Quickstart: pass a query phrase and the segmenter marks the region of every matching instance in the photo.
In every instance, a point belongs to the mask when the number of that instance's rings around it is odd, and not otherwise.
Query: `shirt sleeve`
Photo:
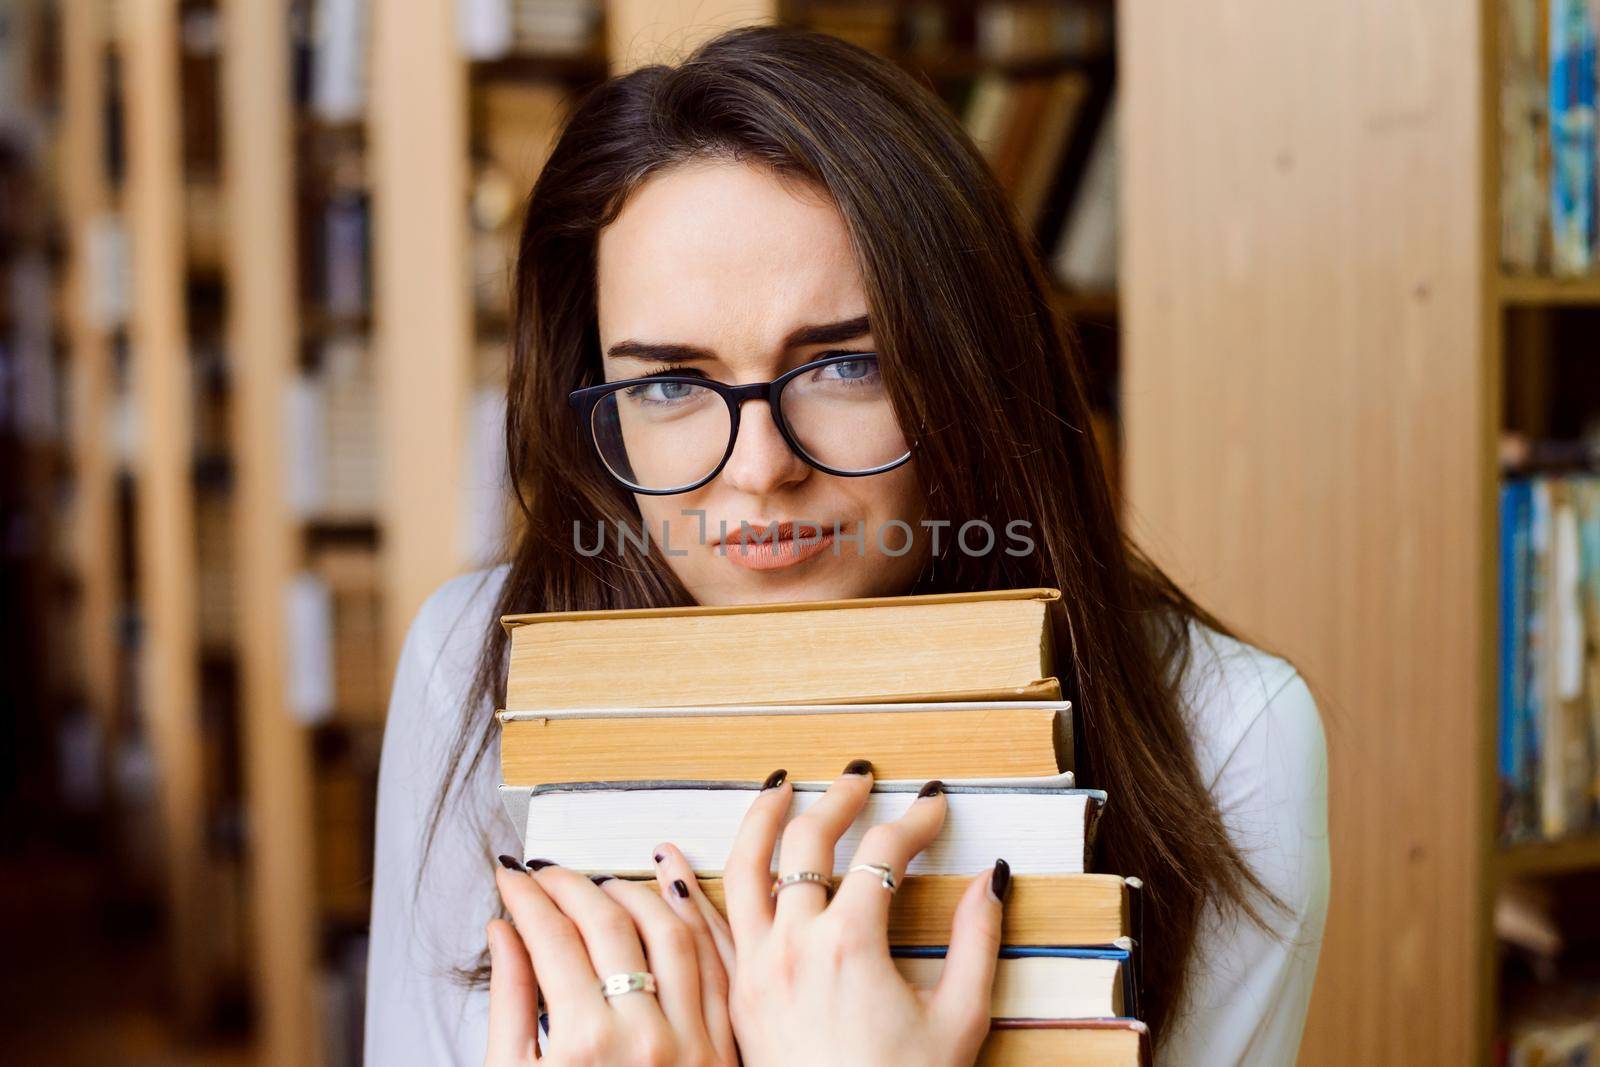
[[[486,1051],[487,988],[472,989],[453,972],[476,964],[486,944],[484,925],[499,909],[493,879],[494,855],[520,852],[517,835],[498,804],[498,747],[491,750],[447,805],[424,863],[423,841],[451,748],[464,715],[476,657],[485,639],[493,596],[485,596],[479,575],[449,582],[428,600],[410,627],[400,656],[385,728],[378,784],[373,889],[364,1030],[364,1062],[385,1067],[481,1065]],[[475,711],[487,718],[494,710],[486,706]]]
[[[1209,908],[1202,915],[1185,1004],[1162,1040],[1157,1060],[1162,1064],[1293,1064],[1297,1057],[1319,955],[1329,894],[1330,864],[1327,825],[1327,761],[1323,731],[1312,693],[1298,673],[1292,673],[1266,702],[1221,764],[1211,790],[1233,840],[1256,875],[1284,905],[1259,904],[1269,927],[1262,929],[1236,908]]]

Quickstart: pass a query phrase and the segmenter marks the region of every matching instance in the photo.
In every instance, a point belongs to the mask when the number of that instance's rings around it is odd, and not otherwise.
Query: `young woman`
[[[792,789],[784,780],[757,794],[725,873],[731,929],[706,904],[679,852],[662,843],[656,888],[615,879],[598,884],[553,864],[530,872],[495,867],[494,855],[521,851],[497,798],[495,706],[507,663],[501,613],[819,599],[1030,586],[1063,590],[1053,624],[1063,688],[1085,730],[1079,778],[1110,793],[1095,852],[1097,868],[1143,878],[1144,1008],[1160,1063],[1289,1063],[1295,1058],[1320,944],[1328,887],[1325,750],[1316,705],[1293,666],[1233,637],[1124,537],[1091,434],[1081,356],[1052,309],[1048,280],[1004,195],[959,124],[932,94],[884,60],[828,36],[764,26],[724,33],[677,67],[652,66],[608,81],[578,105],[532,191],[517,261],[508,425],[510,464],[526,520],[508,565],[444,585],[413,622],[399,665],[382,756],[366,1033],[368,1062],[386,1065],[531,1062],[535,981],[551,1010],[549,1063],[728,1063],[767,1064],[861,1062],[971,1064],[980,1040],[1006,883],[1004,863],[974,878],[956,921],[946,983],[935,996],[912,995],[889,964],[884,933],[887,893],[870,871],[846,875],[831,902],[816,883],[769,893],[767,863],[780,831],[785,875],[822,866],[870,788],[870,766],[853,765],[831,786],[823,811],[782,827]],[[939,830],[946,803],[935,787],[853,859],[898,872]],[[649,970],[657,988],[603,996],[602,978]],[[956,532],[976,520],[995,532],[993,545]],[[650,534],[649,548],[614,534],[619,523]],[[774,523],[785,536],[776,545],[751,543]]]

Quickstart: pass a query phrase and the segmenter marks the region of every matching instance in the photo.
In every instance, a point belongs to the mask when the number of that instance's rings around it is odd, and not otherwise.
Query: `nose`
[[[742,407],[738,432],[733,452],[719,478],[734,488],[753,496],[768,495],[803,481],[811,470],[810,466],[791,449],[776,425],[770,405],[764,399],[747,401]]]

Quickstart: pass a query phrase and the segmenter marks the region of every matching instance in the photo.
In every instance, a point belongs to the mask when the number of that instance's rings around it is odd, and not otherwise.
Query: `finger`
[[[706,1032],[719,1055],[719,1062],[738,1063],[737,1047],[732,1028],[728,999],[734,971],[734,956],[732,938],[724,919],[705,895],[682,853],[673,846],[663,845],[656,852],[663,857],[657,865],[657,876],[664,899],[683,920],[695,938],[700,969],[701,996]]]
[[[501,869],[496,871],[497,886],[528,954],[551,1015],[566,1018],[592,1017],[606,1007],[585,941],[574,924],[545,892],[538,880],[524,873]]]
[[[869,827],[848,867],[866,864],[887,866],[897,885],[913,858],[936,839],[944,823],[948,809],[942,783],[936,780],[927,783],[899,819]],[[839,911],[841,917],[886,932],[892,894],[884,887],[881,875],[868,871],[851,871],[847,868],[828,911]]]
[[[784,827],[778,859],[780,876],[808,870],[832,876],[838,840],[858,817],[870,794],[873,781],[872,765],[864,759],[851,762],[818,800]],[[820,915],[828,902],[828,886],[813,882],[790,885],[781,891],[775,905],[774,922],[782,922]]]
[[[1003,899],[1008,893],[1010,878],[1009,864],[997,859],[994,869],[974,878],[958,904],[953,920],[945,962],[931,996],[935,1009],[933,1017],[951,1020],[963,1031],[977,1030],[972,1047],[976,1048],[987,1028],[997,957],[1001,946]]]
[[[491,959],[487,1061],[497,1065],[536,1062],[537,986],[528,952],[513,927],[501,918],[488,922],[487,935]]]
[[[701,1047],[706,1038],[702,1008],[701,973],[695,936],[685,922],[651,886],[612,877],[605,879],[600,889],[629,914],[643,939],[648,968],[657,979],[659,1004],[667,1019],[677,1033],[689,1039],[688,1047]]]
[[[751,943],[766,933],[772,922],[774,903],[770,895],[772,860],[778,834],[787,815],[792,797],[792,785],[786,781],[786,772],[780,770],[773,773],[751,804],[742,820],[724,867],[723,877],[728,919],[736,945]]]
[[[682,898],[674,891],[674,882],[682,880],[689,891],[688,900],[694,907],[712,940],[725,972],[731,980],[736,964],[735,942],[727,919],[706,894],[686,857],[676,846],[670,843],[661,843],[654,852],[660,858],[656,864],[657,881],[663,896],[671,903]],[[721,887],[726,895],[726,877]]]
[[[645,952],[632,916],[586,875],[560,866],[548,865],[534,873],[533,878],[576,927],[586,948],[598,984],[613,974],[647,971]],[[612,1008],[637,1023],[652,1022],[666,1023],[656,996],[640,991],[602,999],[608,1001]]]

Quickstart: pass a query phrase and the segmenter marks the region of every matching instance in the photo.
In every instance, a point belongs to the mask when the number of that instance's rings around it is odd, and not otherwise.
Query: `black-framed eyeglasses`
[[[887,472],[905,463],[912,455],[882,382],[876,352],[831,355],[794,368],[769,382],[734,385],[670,371],[578,389],[568,396],[607,471],[627,489],[641,494],[666,495],[690,491],[708,483],[724,468],[736,445],[741,406],[750,399],[767,400],[777,427],[790,448],[811,466],[833,476],[860,477]]]

